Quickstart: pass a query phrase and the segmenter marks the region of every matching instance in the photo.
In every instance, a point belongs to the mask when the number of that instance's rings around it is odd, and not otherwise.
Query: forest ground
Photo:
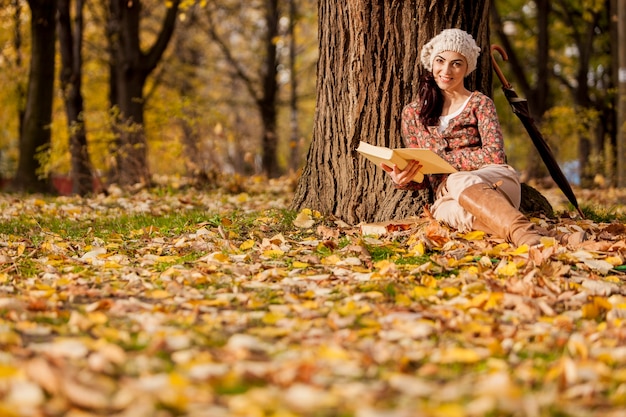
[[[516,248],[476,231],[463,235],[428,220],[415,227],[381,236],[363,236],[357,228],[307,209],[295,214],[289,210],[294,180],[239,179],[207,191],[171,186],[126,193],[119,190],[88,198],[0,195],[0,416],[207,416],[312,416],[399,417],[526,416],[623,416],[626,405],[626,229],[623,222],[626,193],[615,190],[575,190],[581,206],[594,215],[584,220],[569,214],[564,196],[556,189],[541,190],[560,215],[557,219],[532,219],[551,229],[587,231],[592,238],[581,247],[567,247],[547,238],[541,248]]]

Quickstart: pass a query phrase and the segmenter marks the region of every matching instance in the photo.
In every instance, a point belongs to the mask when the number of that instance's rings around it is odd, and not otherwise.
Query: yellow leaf
[[[285,253],[285,252],[279,249],[274,249],[270,250],[267,250],[263,252],[263,255],[268,258],[275,258],[282,257]]]
[[[252,335],[257,336],[264,338],[272,338],[283,337],[289,335],[292,331],[292,329],[285,327],[279,327],[266,326],[262,327],[258,327],[249,329],[248,333]]]
[[[103,324],[107,323],[108,319],[107,315],[104,312],[100,311],[95,311],[87,314],[87,317],[92,323],[97,324]]]
[[[502,264],[497,267],[495,272],[500,275],[508,276],[509,277],[515,276],[518,272],[518,270],[517,265],[513,262],[507,262],[504,264]],[[527,245],[526,247],[526,251],[528,249]],[[526,245],[521,245],[524,246]]]
[[[588,304],[584,304],[581,308],[583,318],[589,319],[593,319],[597,318],[600,314],[601,310],[600,309],[596,304],[592,303],[586,303]]]
[[[315,219],[313,221],[311,209],[306,209],[301,210],[296,217],[293,222],[294,226],[304,229],[312,227],[315,223]]]
[[[300,298],[311,299],[315,299],[316,296],[314,291],[310,290],[307,290],[307,291],[299,295]]]
[[[435,417],[465,417],[467,414],[464,408],[459,404],[443,404],[435,407],[432,411],[432,415]]]
[[[607,311],[611,310],[613,306],[612,305],[606,297],[603,297],[597,296],[593,298],[593,304],[597,306],[599,308]]]
[[[240,244],[239,249],[242,250],[247,250],[253,248],[255,244],[255,241],[251,239]]]
[[[477,362],[481,360],[481,356],[475,351],[471,349],[464,348],[458,347],[452,347],[439,352],[434,352],[432,360],[439,363],[473,363]]]
[[[515,249],[512,253],[513,256],[522,255],[528,253],[529,249],[529,247],[527,244],[523,244]]]
[[[467,240],[481,240],[484,238],[485,232],[483,231],[478,230],[474,230],[469,232],[462,235],[460,236],[463,238]]]
[[[338,346],[333,346],[323,345],[318,352],[319,357],[323,359],[340,360],[348,360],[349,356],[348,352],[342,348]]]
[[[466,270],[467,273],[472,275],[476,275],[480,272],[477,266],[472,265],[472,266],[467,267]]]
[[[620,257],[614,256],[610,256],[606,258],[605,261],[613,265],[614,266],[618,266],[622,264],[622,260]]]
[[[351,300],[345,304],[337,308],[336,310],[339,314],[343,316],[356,315],[360,315],[371,312],[371,307],[366,304],[359,304]]]
[[[621,368],[623,369],[615,369],[611,371],[611,379],[614,381],[622,383],[626,382],[626,369]]]
[[[393,266],[391,265],[392,263],[394,268],[395,266],[395,264],[394,264],[388,260],[385,260],[387,259],[376,262],[374,265],[375,268],[379,269],[383,269]]]
[[[281,319],[285,317],[283,314],[281,314],[273,312],[268,312],[263,316],[262,320],[264,324],[271,325],[275,324]]]
[[[165,290],[158,289],[150,292],[149,295],[151,298],[158,299],[163,299],[171,297],[171,295],[169,292]]]
[[[415,286],[411,292],[412,297],[417,299],[422,298],[427,298],[431,296],[433,296],[437,294],[437,290],[433,288],[429,288],[422,286]]]
[[[169,374],[169,381],[171,386],[178,387],[185,387],[189,385],[189,380],[183,376],[179,373],[175,372],[173,372]]]
[[[395,303],[402,306],[407,306],[411,304],[412,302],[412,300],[405,294],[397,294],[395,298]]]
[[[335,255],[331,255],[327,257],[322,259],[321,262],[322,265],[336,265],[341,259],[339,256]]]
[[[304,262],[298,261],[294,261],[292,265],[295,268],[305,268],[309,266],[309,264]]]
[[[468,304],[468,307],[479,308],[480,308],[486,303],[488,299],[490,294],[485,292],[481,293],[474,297],[472,299]]]
[[[459,295],[461,291],[460,290],[459,288],[455,287],[443,287],[442,290],[446,296],[451,297],[453,297]]]
[[[0,364],[0,378],[8,378],[12,377],[18,373],[18,368],[12,366],[7,364]]]
[[[493,309],[499,305],[503,298],[503,294],[498,292],[499,293],[491,293],[489,298],[487,302],[484,307],[485,310]]]
[[[408,253],[409,256],[420,256],[424,255],[425,251],[424,245],[422,241],[419,241],[417,244],[413,245]]]

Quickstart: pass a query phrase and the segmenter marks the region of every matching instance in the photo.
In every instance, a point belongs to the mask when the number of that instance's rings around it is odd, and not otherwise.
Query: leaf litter
[[[478,232],[459,234],[431,220],[381,236],[362,236],[357,228],[309,209],[294,213],[288,212],[293,181],[270,181],[261,192],[258,182],[236,194],[226,190],[124,193],[119,190],[89,198],[1,195],[3,232],[0,241],[0,416],[353,416],[357,417],[452,416],[620,416],[626,406],[626,295],[625,283],[626,229],[620,222],[597,223],[563,217],[559,220],[533,219],[551,228],[588,231],[594,238],[579,248],[567,248],[548,238],[540,248],[516,248]]]

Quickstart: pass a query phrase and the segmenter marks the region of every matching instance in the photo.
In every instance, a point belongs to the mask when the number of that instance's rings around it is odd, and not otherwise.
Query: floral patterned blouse
[[[412,102],[403,109],[401,131],[406,147],[429,148],[446,160],[458,170],[468,171],[475,170],[489,164],[506,164],[506,159],[504,149],[503,137],[494,102],[487,96],[480,92],[474,91],[464,109],[455,117],[450,120],[448,125],[441,133],[436,126],[426,127],[419,121],[420,102]],[[417,190],[429,187],[435,192],[448,174],[426,175],[425,180],[421,183],[412,182],[401,188]]]

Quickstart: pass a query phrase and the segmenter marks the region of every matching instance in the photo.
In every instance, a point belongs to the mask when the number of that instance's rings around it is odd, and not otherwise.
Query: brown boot
[[[525,244],[532,246],[540,244],[540,238],[545,234],[544,230],[530,221],[510,203],[506,196],[487,184],[475,184],[464,190],[459,197],[459,204],[475,217],[475,225],[480,225],[484,227],[486,232],[503,238],[517,246]]]

